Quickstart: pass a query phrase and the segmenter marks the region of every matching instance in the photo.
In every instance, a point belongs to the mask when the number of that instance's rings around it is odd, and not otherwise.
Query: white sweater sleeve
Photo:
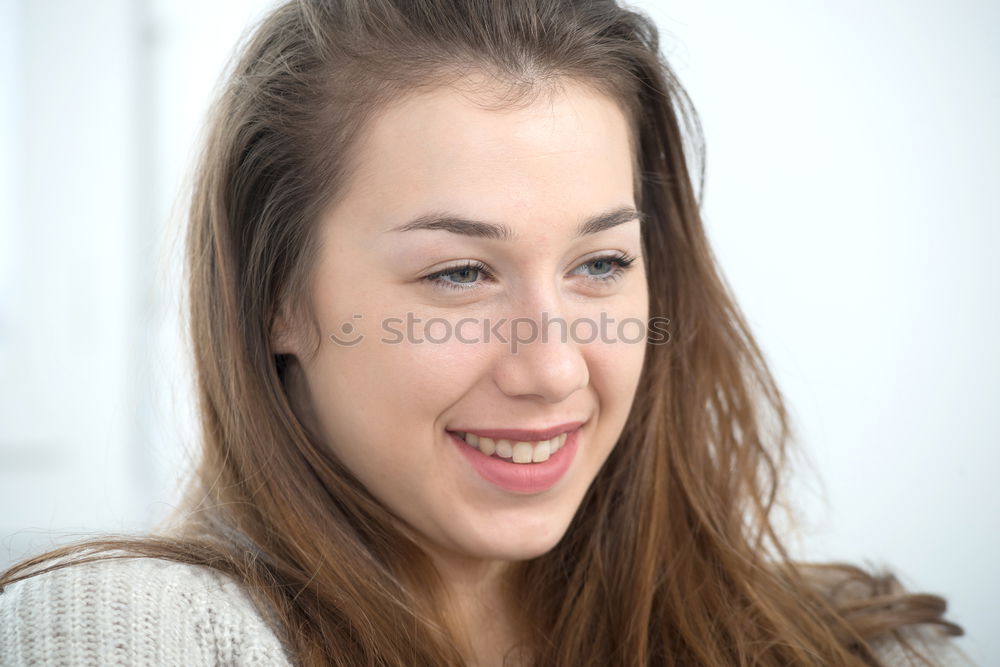
[[[288,655],[236,580],[209,568],[144,557],[96,561],[67,567],[9,584],[0,595],[0,665],[184,665],[291,665]]]

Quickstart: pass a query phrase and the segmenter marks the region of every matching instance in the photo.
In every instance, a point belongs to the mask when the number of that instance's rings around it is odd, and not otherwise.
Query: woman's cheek
[[[490,360],[494,347],[465,333],[474,328],[466,325],[460,340],[453,327],[449,333],[440,323],[434,323],[427,330],[419,329],[413,339],[397,346],[399,381],[407,383],[415,392],[414,400],[436,407],[440,413],[469,391],[489,373]]]

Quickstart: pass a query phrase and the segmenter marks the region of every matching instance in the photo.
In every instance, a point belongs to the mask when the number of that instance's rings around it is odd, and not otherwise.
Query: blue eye
[[[620,279],[628,268],[633,264],[635,257],[622,254],[613,254],[615,255],[604,256],[593,259],[581,265],[580,268],[585,267],[599,267],[597,271],[589,274],[588,277],[598,281],[610,281]]]
[[[486,265],[477,261],[467,261],[465,264],[449,267],[422,278],[439,288],[455,290],[466,290],[475,289],[481,281],[476,279],[482,274],[492,281],[493,276]],[[578,268],[590,267],[594,270],[585,274],[587,278],[598,283],[610,282],[621,278],[624,274],[633,264],[636,258],[634,256],[622,253],[614,253],[592,259],[582,264]]]
[[[476,282],[475,278],[482,274],[492,277],[486,265],[480,262],[470,261],[462,265],[447,268],[424,277],[428,281],[435,286],[447,289],[462,290],[473,289]],[[445,277],[455,277],[457,280],[444,280]]]

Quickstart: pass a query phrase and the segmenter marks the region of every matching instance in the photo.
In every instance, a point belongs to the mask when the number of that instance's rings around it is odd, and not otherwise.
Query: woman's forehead
[[[627,121],[615,101],[587,87],[569,82],[554,93],[535,96],[531,103],[508,109],[487,108],[455,87],[443,87],[413,95],[388,107],[371,120],[357,146],[355,171],[340,203],[354,213],[390,221],[419,214],[430,208],[467,211],[491,219],[505,220],[527,211],[562,211],[574,220],[612,204],[632,201],[632,160]]]

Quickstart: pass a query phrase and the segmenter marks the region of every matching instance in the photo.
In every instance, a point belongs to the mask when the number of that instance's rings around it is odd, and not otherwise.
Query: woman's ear
[[[287,307],[282,307],[272,323],[270,335],[270,343],[273,354],[296,354],[299,352],[297,338],[295,329],[292,323],[293,321],[289,315]]]

